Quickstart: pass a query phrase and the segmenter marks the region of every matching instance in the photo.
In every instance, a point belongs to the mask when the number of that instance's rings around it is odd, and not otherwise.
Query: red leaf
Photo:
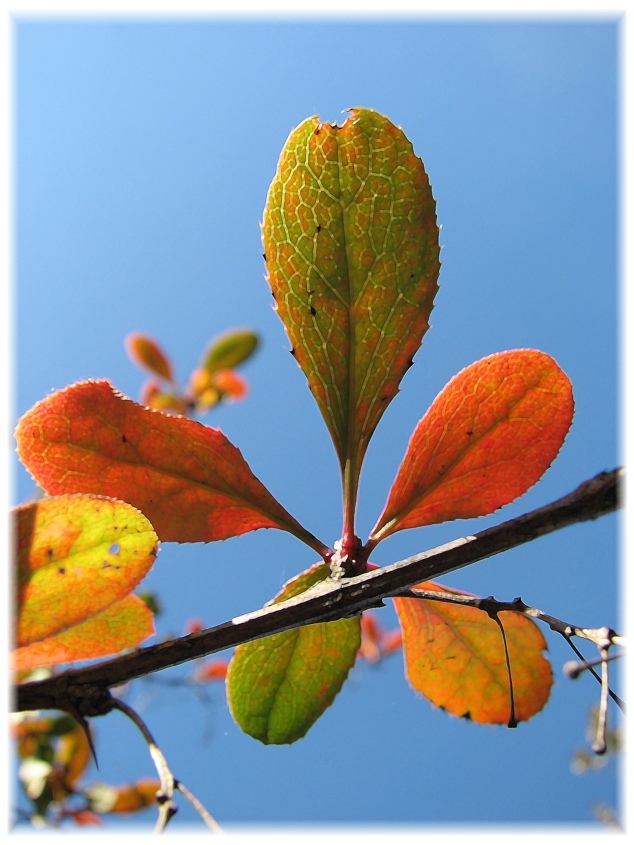
[[[371,535],[370,546],[398,530],[488,514],[519,497],[536,483],[557,455],[571,424],[574,406],[570,381],[552,358],[536,350],[513,350],[492,355],[465,368],[446,385],[415,429],[389,495],[385,509]]]
[[[260,528],[277,528],[288,531],[321,553],[325,548],[285,510],[253,474],[241,454],[220,431],[183,417],[171,416],[143,407],[119,393],[107,380],[83,382],[70,386],[43,399],[20,419],[15,433],[20,457],[41,486],[50,494],[86,492],[119,498],[135,506],[149,518],[161,540],[187,542],[220,540]]]

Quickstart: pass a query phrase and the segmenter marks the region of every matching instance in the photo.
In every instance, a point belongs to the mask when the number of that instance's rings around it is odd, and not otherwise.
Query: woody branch
[[[434,578],[531,541],[565,527],[613,512],[620,504],[619,490],[625,471],[619,468],[587,480],[569,495],[524,515],[382,568],[355,577],[320,582],[296,597],[235,618],[218,626],[137,650],[132,653],[81,669],[70,670],[44,680],[19,685],[16,690],[15,710],[58,709],[73,709],[87,716],[104,714],[111,709],[109,689],[145,675],[257,639],[301,626],[355,615],[371,607],[380,606],[383,599],[403,592],[419,582]]]

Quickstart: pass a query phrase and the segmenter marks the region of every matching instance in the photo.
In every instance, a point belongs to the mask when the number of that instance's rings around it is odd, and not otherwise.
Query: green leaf
[[[231,369],[241,364],[252,355],[259,343],[258,336],[250,330],[231,330],[218,336],[211,341],[206,350],[201,363],[202,368],[211,373],[226,369]]]
[[[317,116],[308,119],[292,132],[284,148],[267,199],[262,230],[268,276],[279,315],[285,325],[296,359],[304,372],[335,444],[343,475],[347,508],[353,508],[361,465],[371,435],[392,398],[428,328],[440,268],[435,203],[424,167],[404,133],[386,118],[371,110],[354,109],[342,127],[319,123]]]
[[[290,744],[301,738],[335,698],[355,661],[361,638],[359,617],[315,624],[281,633],[239,646],[235,652],[227,673],[227,696],[232,715],[244,732],[266,744]],[[328,565],[317,564],[287,583],[272,603],[283,601],[305,591],[315,583],[326,579],[329,574]]]

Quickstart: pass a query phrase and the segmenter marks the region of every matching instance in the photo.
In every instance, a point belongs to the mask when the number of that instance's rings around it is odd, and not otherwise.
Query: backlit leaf
[[[16,670],[28,669],[36,667],[99,658],[119,653],[124,650],[138,646],[141,642],[154,634],[153,614],[144,602],[136,596],[130,594],[100,613],[75,626],[53,636],[15,650],[11,657],[12,668]]]
[[[258,336],[250,330],[231,330],[213,339],[206,350],[202,362],[201,367],[209,373],[214,373],[220,370],[231,369],[246,361],[253,353],[258,345]]]
[[[402,131],[375,111],[354,108],[343,126],[321,124],[316,116],[308,119],[291,133],[283,150],[267,198],[262,231],[269,282],[297,360],[303,370],[334,440],[345,483],[354,493],[367,444],[427,331],[440,267],[435,205],[425,168]]]
[[[483,611],[476,608],[429,600],[396,598],[394,602],[403,630],[403,641],[407,676],[412,686],[432,702],[454,714],[480,723],[507,724],[511,714],[508,672],[502,635],[498,624]],[[512,675],[516,721],[527,720],[542,709],[548,699],[552,682],[551,667],[542,654],[547,645],[537,625],[520,613],[506,611],[498,614],[506,635]],[[415,588],[466,595],[433,582],[423,582]]]
[[[523,349],[498,353],[485,358],[464,369],[445,386],[416,427],[390,492],[386,507],[370,537],[370,545],[399,530],[444,522],[448,520],[486,515],[520,496],[539,480],[559,452],[571,424],[574,406],[570,381],[552,358],[539,351]]]
[[[135,508],[123,502],[92,496],[62,496],[43,500],[16,508],[18,617],[17,622],[17,646],[23,646],[48,637],[78,624],[100,612],[129,594],[152,567],[158,550],[157,536],[147,518]]]
[[[220,540],[260,528],[279,528],[290,532],[321,553],[323,546],[296,522],[253,474],[241,454],[220,431],[183,417],[167,415],[141,406],[119,393],[107,380],[81,382],[44,398],[20,419],[16,432],[19,456],[41,486],[50,494],[83,492],[115,497],[131,503],[150,519],[161,540],[183,542]]]
[[[227,696],[232,715],[243,731],[266,744],[288,744],[300,739],[335,698],[354,663],[360,644],[360,621],[357,617],[315,624],[291,630],[242,645],[236,649],[227,674]],[[328,577],[329,571],[327,564],[318,564],[287,583],[273,603],[289,599]]]
[[[159,345],[152,337],[137,333],[130,333],[125,340],[125,347],[129,356],[136,364],[153,372],[168,381],[173,381],[173,375],[171,363],[166,355]]]

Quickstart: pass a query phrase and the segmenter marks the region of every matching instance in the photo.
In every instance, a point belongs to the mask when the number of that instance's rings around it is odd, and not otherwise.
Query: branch
[[[371,607],[381,606],[383,599],[407,589],[420,582],[435,578],[573,524],[592,519],[614,511],[620,504],[617,493],[625,470],[616,469],[598,475],[582,484],[570,494],[550,504],[519,517],[404,560],[353,578],[323,581],[296,597],[235,618],[218,626],[136,651],[86,668],[71,670],[44,680],[22,684],[17,687],[15,710],[58,709],[67,710],[72,707],[86,716],[100,715],[111,710],[109,689],[139,677],[263,637],[301,626],[355,615]]]

